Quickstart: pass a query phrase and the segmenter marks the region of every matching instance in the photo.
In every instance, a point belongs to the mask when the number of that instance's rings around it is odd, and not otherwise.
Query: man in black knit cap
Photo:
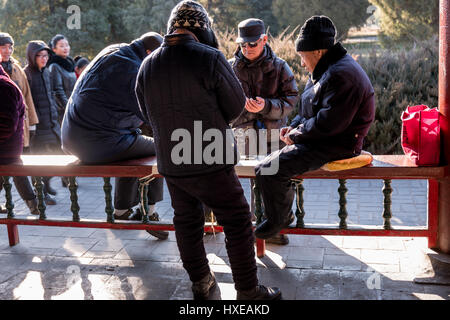
[[[203,242],[204,218],[202,203],[212,208],[220,225],[224,227],[227,249],[238,299],[249,300],[269,300],[282,298],[279,288],[266,288],[258,283],[253,234],[250,210],[234,168],[238,160],[236,147],[229,124],[241,114],[245,104],[245,97],[240,83],[222,53],[218,49],[218,43],[207,12],[197,1],[182,1],[173,9],[168,24],[168,32],[161,47],[150,55],[144,62],[138,76],[136,91],[140,104],[151,124],[153,130],[158,160],[158,171],[165,177],[172,200],[177,243],[183,264],[193,284],[192,289],[195,299],[208,299],[211,290],[216,286],[216,279],[209,267]],[[223,157],[211,163],[204,157],[209,143],[197,140],[196,136],[205,137],[207,131],[218,133],[225,143],[219,143],[219,147],[227,150],[216,150]],[[187,139],[193,142],[194,150],[184,150],[183,155],[176,151],[179,145],[176,138],[180,132],[187,135]]]
[[[311,74],[301,98],[299,113],[289,127],[281,129],[280,138],[287,146],[281,150],[271,154],[256,167],[256,181],[261,191],[265,207],[266,220],[257,226],[255,234],[258,238],[268,239],[293,222],[292,204],[294,195],[290,179],[309,171],[318,169],[328,162],[358,156],[361,152],[364,139],[368,132],[375,115],[374,91],[370,81],[363,69],[347,52],[340,43],[335,42],[336,30],[332,21],[327,16],[313,16],[303,25],[296,43],[296,51],[300,55],[302,66]],[[270,167],[277,162],[279,167],[278,173],[271,175],[264,175],[264,168]]]

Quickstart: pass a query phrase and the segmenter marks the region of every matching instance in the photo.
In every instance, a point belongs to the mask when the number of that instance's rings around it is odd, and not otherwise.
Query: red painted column
[[[450,164],[450,134],[449,130],[450,108],[450,56],[449,52],[450,36],[450,0],[440,0],[440,34],[439,49],[440,53],[439,68],[439,110],[442,116],[441,123],[444,156],[447,164]],[[446,167],[446,177],[439,182],[439,220],[437,249],[444,253],[450,253],[450,173],[449,166]]]

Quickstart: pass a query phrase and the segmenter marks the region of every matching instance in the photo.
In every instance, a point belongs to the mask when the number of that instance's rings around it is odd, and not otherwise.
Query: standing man
[[[150,32],[129,44],[123,44],[111,45],[103,50],[86,69],[76,83],[72,96],[69,100],[63,121],[62,130],[62,141],[64,151],[74,154],[84,163],[97,164],[147,157],[155,155],[154,142],[152,138],[143,135],[139,127],[147,120],[143,116],[136,97],[135,91],[136,77],[142,62],[146,56],[159,47],[163,39],[158,33]],[[118,220],[138,219],[133,213],[133,207],[139,203],[139,182],[137,178],[115,178],[114,218]],[[151,182],[148,189],[149,215],[157,216],[155,209],[155,204],[163,199],[163,179],[159,178]],[[169,232],[149,230],[150,234],[160,239],[166,240]]]
[[[25,73],[19,64],[12,56],[14,49],[14,39],[7,33],[0,33],[0,50],[1,56],[0,61],[3,68],[13,82],[15,82],[21,91],[23,95],[25,106],[25,113],[23,133],[23,146],[24,148],[23,153],[29,152],[30,141],[30,137],[35,135],[36,130],[36,126],[39,122],[31,94],[31,92],[27,78]],[[31,214],[39,215],[36,196],[30,183],[27,177],[14,177],[14,183],[18,192],[30,210]],[[0,213],[2,213],[1,208]]]
[[[201,4],[195,1],[181,1],[172,11],[168,24],[168,33],[161,48],[144,61],[138,76],[136,91],[140,103],[150,121],[154,133],[159,173],[165,176],[172,200],[176,238],[183,265],[193,283],[192,288],[195,299],[206,299],[216,284],[215,276],[210,270],[203,243],[204,217],[202,203],[213,209],[220,225],[224,227],[227,249],[238,299],[280,299],[282,294],[278,288],[267,288],[258,284],[251,216],[243,191],[234,169],[238,159],[234,139],[226,138],[232,134],[228,124],[238,117],[245,104],[245,97],[239,82],[223,54],[218,49],[218,44],[208,14]],[[204,157],[209,143],[201,140],[205,131],[216,133],[222,141],[216,151],[217,159],[211,163]],[[180,151],[178,140],[181,133],[188,142],[184,150]]]
[[[271,134],[273,129],[278,130],[287,125],[288,117],[292,112],[299,99],[297,86],[294,75],[287,63],[274,53],[268,43],[264,22],[258,19],[248,19],[238,24],[239,35],[236,41],[239,45],[234,58],[229,61],[241,83],[246,96],[245,108],[241,114],[232,124],[234,129],[253,130],[267,129],[267,149],[268,153],[284,147],[284,143],[280,141],[279,134]],[[290,239],[282,233],[270,238],[266,242],[283,245],[287,245]],[[252,189],[251,195],[252,209],[254,209],[254,194]],[[248,145],[246,151],[252,148]],[[251,180],[253,190],[254,180]],[[258,149],[258,154],[262,153]]]
[[[332,21],[327,16],[313,16],[303,25],[296,43],[296,50],[301,58],[301,64],[310,74],[310,78],[302,95],[299,113],[289,127],[281,129],[280,138],[288,145],[281,150],[273,153],[260,163],[256,169],[256,181],[261,190],[265,206],[266,220],[257,226],[255,233],[258,238],[266,239],[272,237],[295,220],[291,210],[294,193],[289,179],[309,171],[318,169],[328,162],[357,156],[361,153],[363,142],[374,119],[375,109],[374,90],[368,77],[360,66],[347,52],[340,43],[335,43],[336,29]],[[271,175],[262,175],[263,169],[272,165],[276,161],[279,165],[278,173]]]

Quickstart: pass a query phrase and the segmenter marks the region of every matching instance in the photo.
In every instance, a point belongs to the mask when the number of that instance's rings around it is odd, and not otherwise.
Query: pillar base
[[[418,284],[439,285],[450,285],[450,255],[442,253],[434,250],[428,249],[423,252],[423,268],[413,281]]]

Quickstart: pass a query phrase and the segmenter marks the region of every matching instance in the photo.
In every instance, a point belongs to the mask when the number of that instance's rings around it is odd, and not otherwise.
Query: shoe
[[[34,199],[30,200],[26,200],[25,202],[27,206],[30,210],[30,213],[33,215],[40,215],[40,213],[38,209],[38,206],[37,199]]]
[[[205,277],[201,280],[193,283],[192,287],[192,291],[194,295],[194,300],[207,300],[209,297],[210,292],[217,284],[214,274],[211,270],[210,273]]]
[[[149,234],[161,240],[167,240],[169,236],[169,232],[161,230],[146,230]]]
[[[0,214],[7,214],[8,212],[8,211],[4,206],[0,205]]]
[[[288,245],[289,243],[289,239],[287,235],[285,234],[278,233],[278,234],[272,237],[265,240],[266,243],[274,244],[279,245]]]
[[[242,291],[237,291],[237,300],[281,300],[282,296],[281,291],[279,288],[275,287],[270,287],[268,288],[262,285],[259,285],[254,288],[250,290]]]
[[[275,236],[283,229],[287,227],[292,223],[294,222],[295,218],[295,217],[292,211],[291,210],[289,214],[287,217],[284,222],[280,224],[271,222],[269,219],[266,219],[256,227],[255,234],[256,237],[260,239],[267,239],[271,238]]]
[[[138,207],[135,212],[131,215],[130,215],[128,219],[130,220],[137,221],[142,221],[143,217],[141,210]]]
[[[46,205],[55,205],[57,204],[56,200],[52,197],[51,197],[49,193],[48,193],[44,195],[44,201]]]
[[[124,213],[125,214],[119,215],[114,214],[114,219],[117,220],[129,220],[129,218],[133,213],[133,209],[129,209]]]

